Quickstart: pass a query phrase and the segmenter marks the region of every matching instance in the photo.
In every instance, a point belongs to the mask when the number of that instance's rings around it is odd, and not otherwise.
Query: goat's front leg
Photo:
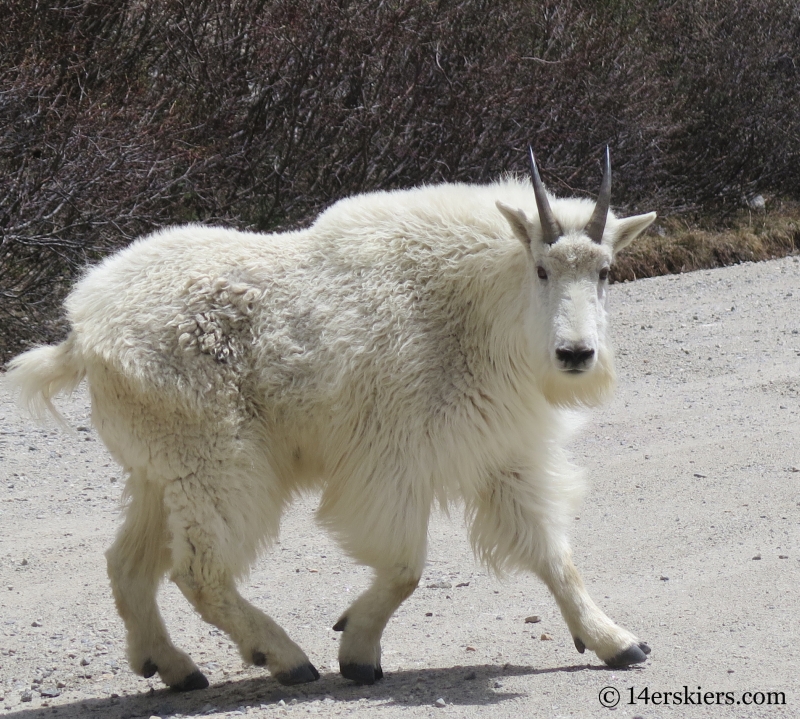
[[[383,677],[381,662],[381,637],[388,621],[403,601],[410,596],[418,585],[424,565],[427,546],[427,529],[431,498],[423,491],[415,491],[409,472],[384,481],[380,491],[363,491],[364,485],[357,482],[348,482],[347,490],[332,497],[323,495],[319,518],[332,529],[345,550],[358,562],[374,568],[375,576],[371,586],[340,616],[333,629],[342,632],[339,650],[340,673],[346,678],[362,684],[372,684]]]
[[[421,575],[419,570],[406,567],[378,568],[372,584],[364,593],[359,596],[334,625],[333,630],[343,632],[339,652],[340,673],[346,678],[364,684],[372,684],[383,676],[381,665],[381,637],[387,622],[403,601],[412,594],[418,584]]]
[[[476,552],[490,564],[533,571],[546,583],[557,602],[579,652],[591,649],[609,666],[620,667],[645,661],[650,648],[633,634],[611,621],[590,597],[572,560],[565,529],[575,503],[564,488],[570,486],[571,465],[565,464],[560,475],[551,466],[547,471],[528,468],[521,464],[495,472],[481,491],[468,500],[468,511],[472,518],[471,539]]]
[[[650,652],[649,646],[638,640],[636,636],[612,622],[594,602],[589,595],[567,549],[541,563],[535,570],[546,584],[554,596],[571,633],[577,650],[582,654],[587,648],[593,651],[609,666],[618,667],[644,662]]]

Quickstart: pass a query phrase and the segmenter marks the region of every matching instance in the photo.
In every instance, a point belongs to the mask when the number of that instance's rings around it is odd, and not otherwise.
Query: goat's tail
[[[48,409],[60,423],[66,424],[63,418],[51,401],[53,396],[62,392],[71,392],[79,385],[85,374],[83,362],[75,345],[74,336],[70,335],[65,341],[58,345],[37,347],[23,353],[9,362],[7,375],[9,382],[20,390],[19,403],[27,409],[35,417],[42,418]]]

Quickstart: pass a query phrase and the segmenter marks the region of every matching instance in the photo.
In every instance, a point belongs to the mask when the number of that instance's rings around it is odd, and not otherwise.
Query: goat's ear
[[[655,220],[657,215],[654,211],[650,213],[619,219],[616,224],[616,230],[614,240],[613,251],[614,255],[628,245],[648,227]]]
[[[530,246],[532,238],[530,234],[530,223],[524,211],[520,209],[515,209],[498,200],[495,204],[497,208],[509,223],[515,235],[526,247]]]

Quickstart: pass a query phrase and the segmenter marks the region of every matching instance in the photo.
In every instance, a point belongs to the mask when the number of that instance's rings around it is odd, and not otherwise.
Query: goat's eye
[[[537,273],[538,277],[542,280],[547,280],[547,273],[545,269],[541,266],[537,266]]]
[[[609,268],[605,267],[600,270],[599,274],[599,278],[602,282],[603,281],[607,280],[609,275]]]

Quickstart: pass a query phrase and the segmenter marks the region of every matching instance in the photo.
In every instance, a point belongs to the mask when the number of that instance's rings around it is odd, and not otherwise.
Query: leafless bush
[[[222,222],[269,231],[294,225],[341,196],[364,190],[447,180],[482,181],[506,170],[524,169],[524,148],[532,141],[543,161],[545,181],[558,192],[595,192],[602,148],[610,143],[615,163],[615,203],[671,211],[730,207],[754,191],[796,195],[800,182],[800,12],[792,0],[678,3],[661,0],[597,2],[574,0],[304,0],[6,0],[0,11],[0,311],[9,351],[32,339],[50,339],[59,332],[56,307],[78,268],[157,226],[182,221]]]

